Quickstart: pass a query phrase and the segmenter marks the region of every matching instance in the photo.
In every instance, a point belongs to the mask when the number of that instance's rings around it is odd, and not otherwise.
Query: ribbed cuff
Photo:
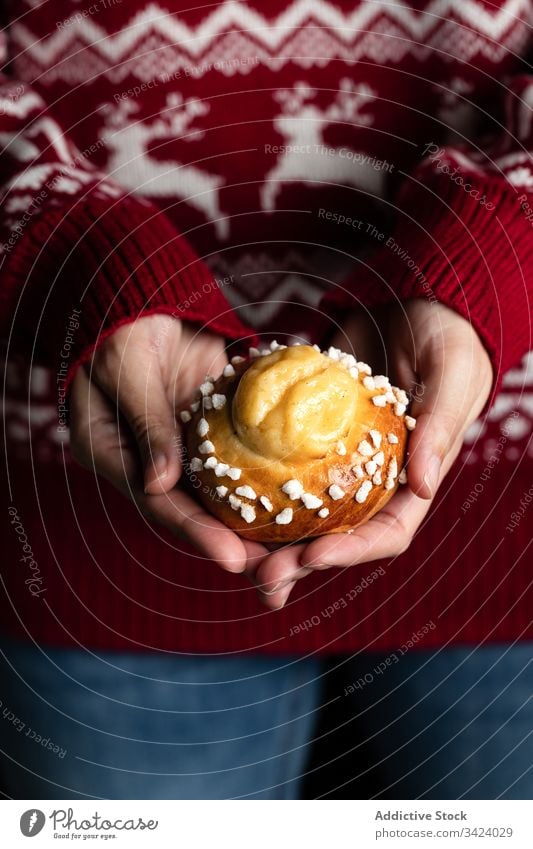
[[[131,198],[107,201],[90,197],[81,202],[45,213],[25,235],[5,270],[9,289],[25,289],[15,327],[15,337],[23,340],[24,350],[29,351],[28,332],[35,341],[35,352],[54,368],[67,360],[69,383],[78,365],[87,360],[98,345],[119,326],[144,315],[163,313],[202,325],[207,329],[233,340],[250,336],[250,330],[241,323],[221,292],[219,284],[185,239],[181,237],[167,217],[153,206]]]
[[[531,311],[533,268],[533,232],[519,201],[520,194],[501,181],[488,179],[477,186],[474,179],[470,181],[475,197],[446,177],[440,175],[425,185],[412,181],[404,189],[398,200],[398,223],[391,236],[386,237],[366,265],[361,265],[344,284],[328,295],[325,306],[346,308],[360,303],[369,307],[415,297],[443,303],[463,316],[477,331],[491,358],[497,387],[505,371],[516,364],[531,345]]]

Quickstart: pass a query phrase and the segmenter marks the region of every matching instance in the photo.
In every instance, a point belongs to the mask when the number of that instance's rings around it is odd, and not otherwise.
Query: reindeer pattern
[[[195,98],[184,98],[179,92],[167,95],[166,105],[156,119],[151,121],[135,120],[135,115],[140,111],[138,105],[130,100],[122,100],[116,105],[106,104],[100,109],[107,121],[106,143],[110,154],[107,165],[110,176],[124,188],[153,198],[164,197],[178,197],[203,213],[214,225],[218,238],[222,240],[228,236],[229,221],[222,213],[219,203],[219,194],[224,181],[222,177],[208,173],[196,165],[184,164],[174,161],[163,161],[151,156],[148,147],[152,141],[166,141],[178,139],[189,141],[203,137],[203,132],[199,129],[187,132],[196,119],[207,114],[210,106]]]
[[[284,183],[306,182],[347,185],[362,189],[374,195],[381,196],[384,188],[384,172],[372,168],[363,155],[360,159],[331,155],[331,148],[326,145],[324,133],[328,125],[336,122],[353,126],[371,126],[373,118],[367,107],[377,98],[375,92],[365,83],[355,84],[348,77],[340,80],[338,93],[326,108],[321,108],[316,102],[316,90],[304,82],[296,83],[292,89],[282,89],[274,95],[281,108],[281,113],[274,119],[274,127],[283,137],[285,151],[271,171],[267,173],[260,195],[262,208],[266,211],[274,210]],[[309,150],[309,155],[302,155],[303,150]],[[320,153],[326,147],[327,153]]]
[[[206,137],[200,121],[209,113],[210,107],[203,101],[174,93],[167,96],[165,108],[152,120],[142,120],[140,107],[130,100],[123,100],[116,104],[105,104],[100,108],[106,123],[105,136],[109,157],[106,167],[111,177],[125,189],[151,198],[174,197],[181,199],[199,211],[213,224],[218,239],[223,242],[229,235],[229,210],[224,210],[221,199],[226,180],[223,175],[208,172],[198,164],[187,164],[174,160],[164,161],[154,156],[150,143],[176,140],[191,144]],[[374,195],[382,195],[384,190],[384,174],[362,159],[322,156],[316,153],[325,142],[324,134],[328,125],[338,122],[355,126],[370,126],[373,120],[368,107],[377,96],[366,84],[355,85],[351,80],[343,79],[337,94],[324,109],[316,103],[317,90],[303,83],[297,83],[290,89],[282,89],[274,94],[274,128],[284,139],[283,149],[274,165],[266,174],[259,192],[259,206],[265,212],[275,211],[284,184],[301,183],[356,186]],[[305,144],[313,155],[303,156],[298,152]]]

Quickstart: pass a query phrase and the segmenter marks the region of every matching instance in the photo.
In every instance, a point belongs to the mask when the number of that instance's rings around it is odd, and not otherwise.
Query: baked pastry
[[[351,530],[366,521],[385,505],[405,478],[404,462],[408,432],[414,428],[415,420],[407,414],[408,398],[404,391],[392,386],[384,375],[372,376],[370,367],[333,347],[322,353],[317,346],[297,345],[289,347],[273,342],[265,352],[251,347],[249,359],[234,356],[218,379],[207,376],[190,408],[180,414],[187,428],[187,474],[203,505],[240,536],[264,542],[281,542]]]

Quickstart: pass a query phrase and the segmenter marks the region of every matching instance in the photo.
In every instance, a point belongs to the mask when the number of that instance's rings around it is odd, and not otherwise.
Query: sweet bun
[[[386,504],[406,475],[403,469],[408,433],[416,423],[407,413],[408,397],[403,390],[391,386],[385,375],[372,376],[369,366],[333,347],[324,353],[316,346],[298,345],[287,347],[274,342],[267,351],[250,350],[250,358],[234,357],[217,380],[208,375],[190,409],[180,414],[187,428],[186,441],[188,456],[186,470],[200,500],[210,512],[243,537],[264,542],[282,542],[351,530],[369,519]]]

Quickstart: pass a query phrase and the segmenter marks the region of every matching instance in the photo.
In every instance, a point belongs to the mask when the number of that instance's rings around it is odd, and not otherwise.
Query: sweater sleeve
[[[423,298],[449,306],[470,322],[482,339],[491,357],[497,386],[505,372],[531,348],[531,304],[533,296],[533,112],[533,77],[514,78],[507,95],[506,126],[502,134],[485,145],[440,146],[436,144],[424,145],[422,162],[409,174],[403,174],[403,182],[394,201],[395,224],[390,234],[381,234],[376,249],[329,298],[330,304],[345,307],[356,302],[371,307],[398,299]]]
[[[0,334],[15,349],[55,367],[65,360],[65,341],[68,337],[68,372],[70,381],[78,364],[88,358],[96,346],[120,324],[157,311],[198,323],[233,340],[247,335],[248,331],[229,306],[216,279],[163,212],[142,199],[126,193],[104,173],[95,169],[75,146],[53,116],[40,95],[28,85],[0,74]]]

